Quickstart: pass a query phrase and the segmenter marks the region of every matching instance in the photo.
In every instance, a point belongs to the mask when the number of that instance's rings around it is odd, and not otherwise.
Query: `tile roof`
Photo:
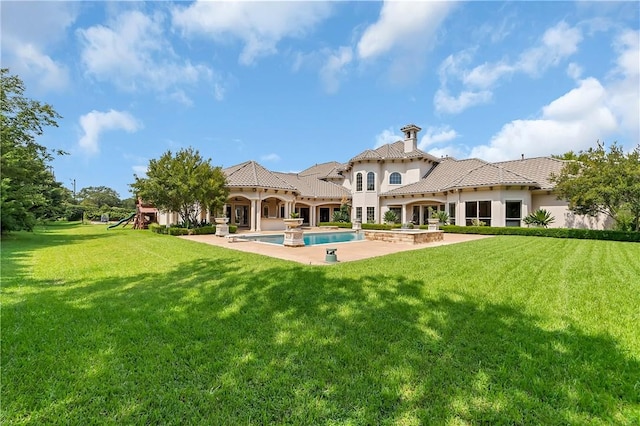
[[[449,189],[453,184],[456,179],[465,174],[487,163],[481,160],[477,159],[455,160],[449,157],[442,160],[426,177],[415,183],[404,186],[385,193],[384,195],[409,194],[413,194],[431,192],[440,192]]]
[[[537,183],[543,189],[550,189],[555,186],[550,180],[551,175],[560,173],[567,161],[555,159],[550,157],[537,157],[533,158],[494,163],[495,165],[503,167],[520,175],[525,176]]]
[[[276,189],[295,190],[296,188],[292,186],[287,182],[282,179],[275,173],[268,170],[254,161],[249,161],[227,168],[223,170],[227,178],[227,184],[231,187],[254,187]]]
[[[356,161],[367,160],[399,159],[414,158],[427,158],[436,162],[440,160],[422,150],[416,149],[408,153],[404,152],[404,141],[397,141],[397,142],[386,144],[374,150],[368,149],[349,160],[349,164]]]
[[[553,184],[550,180],[551,173],[559,173],[566,162],[548,157],[540,157],[528,159],[491,163],[478,159],[457,160],[450,158],[445,158],[425,177],[418,182],[401,187],[388,192],[382,195],[392,195],[413,194],[431,192],[440,192],[456,188],[507,185],[523,185],[534,186],[544,189],[553,189]]]
[[[351,198],[351,194],[348,189],[340,185],[322,180],[315,176],[301,176],[300,174],[284,173],[273,172],[278,177],[287,182],[292,186],[296,188],[302,197],[307,197],[330,198],[341,199],[344,197]]]
[[[344,168],[344,164],[334,161],[314,165],[308,168],[299,173],[300,176],[309,176],[313,175],[320,179],[329,178],[342,178],[344,177],[337,172]]]
[[[487,163],[479,166],[461,176],[452,183],[451,186],[457,188],[515,184],[534,185],[534,181],[528,178],[491,163]]]

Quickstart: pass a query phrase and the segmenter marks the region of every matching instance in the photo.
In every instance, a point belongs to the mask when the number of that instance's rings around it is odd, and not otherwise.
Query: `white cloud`
[[[622,33],[615,41],[613,46],[618,55],[616,66],[612,72],[607,86],[608,98],[608,104],[620,120],[620,129],[628,138],[627,148],[631,149],[635,145],[640,144],[640,88],[640,32],[628,30]]]
[[[486,90],[477,92],[469,91],[463,91],[456,97],[452,96],[443,89],[439,89],[434,96],[434,105],[437,112],[451,113],[453,114],[458,113],[472,106],[489,102],[492,97],[492,92]]]
[[[596,140],[604,140],[613,135],[624,138],[619,142],[629,150],[640,143],[640,56],[640,32],[628,30],[623,32],[614,40],[613,47],[617,53],[616,64],[605,83],[591,77],[578,80],[576,87],[543,107],[539,118],[527,120],[515,120],[504,125],[500,131],[492,137],[489,144],[476,147],[471,152],[471,156],[475,156],[491,161],[519,158],[520,154],[528,156],[543,156],[587,149],[593,146]],[[578,79],[582,71],[576,64],[569,64],[568,73]]]
[[[374,148],[378,148],[386,144],[393,143],[404,139],[404,136],[396,134],[394,129],[391,127],[384,130],[375,136],[375,143]]]
[[[570,56],[578,50],[578,45],[583,40],[581,30],[575,27],[571,27],[565,22],[561,22],[545,31],[540,45],[534,47],[523,52],[515,65],[515,68],[529,75],[536,76],[540,74],[550,67],[558,64],[561,60]]]
[[[351,47],[343,46],[336,50],[328,53],[328,57],[324,65],[319,71],[320,77],[324,85],[325,89],[328,93],[336,93],[340,85],[340,79],[343,78],[346,73],[344,68],[353,60],[353,53]]]
[[[437,29],[455,6],[454,2],[413,2],[385,1],[382,7],[378,21],[366,28],[357,46],[358,57],[362,59],[371,59],[399,48],[414,50],[420,46],[429,46],[429,42]]]
[[[452,145],[431,149],[427,152],[437,158],[453,157],[454,158],[462,158],[466,155],[461,148]]]
[[[582,67],[579,65],[573,62],[571,62],[567,67],[567,75],[576,81],[580,79],[582,75],[583,71]]]
[[[219,2],[197,1],[186,7],[177,6],[172,12],[172,21],[174,26],[189,35],[202,34],[210,37],[217,42],[239,39],[244,45],[239,58],[240,63],[247,65],[253,64],[258,58],[276,53],[278,43],[285,37],[302,37],[315,26],[329,16],[332,4],[323,2]]]
[[[102,112],[94,110],[80,117],[80,123],[83,133],[78,142],[80,149],[90,155],[99,153],[99,140],[100,136],[104,131],[121,130],[132,133],[142,128],[142,124],[127,112],[117,111],[112,109],[107,112]]]
[[[561,154],[570,150],[577,151],[593,145],[597,139],[601,140],[617,129],[617,119],[606,103],[606,89],[595,78],[588,78],[580,81],[577,87],[544,107],[540,118],[529,120],[515,120],[505,125],[491,140],[489,144],[475,147],[471,152],[471,157],[478,157],[488,161],[498,161],[519,158],[522,153],[527,157],[544,156],[552,154]]]
[[[500,80],[516,73],[522,73],[534,77],[539,76],[552,66],[556,66],[563,60],[574,54],[583,38],[581,30],[576,27],[571,27],[564,21],[546,30],[538,43],[522,52],[514,62],[505,59],[495,62],[486,62],[469,70],[464,68],[472,59],[473,49],[468,49],[449,56],[441,64],[439,68],[441,86],[434,96],[434,104],[437,111],[448,113],[459,113],[470,107],[489,102],[492,98],[492,90]],[[459,80],[464,85],[458,96],[449,94],[448,87],[450,80]],[[580,74],[580,67],[574,66],[568,68],[574,79],[578,79]]]
[[[68,28],[76,19],[78,11],[77,5],[71,3],[49,2],[3,2],[0,16],[2,31],[1,43],[3,67],[9,67],[12,73],[18,75],[31,86],[40,91],[61,91],[67,87],[70,80],[68,68],[59,61],[47,54],[47,48],[57,44],[64,40]]]
[[[420,149],[425,150],[429,145],[441,143],[450,141],[458,137],[458,133],[453,129],[448,126],[444,126],[440,127],[429,126],[425,131],[425,133],[422,137],[418,146]]]
[[[501,78],[506,75],[513,73],[515,69],[513,66],[503,62],[499,62],[497,63],[486,63],[476,67],[466,74],[463,78],[463,83],[472,87],[485,89],[491,87]]]
[[[272,153],[265,155],[261,156],[260,160],[264,162],[275,162],[280,161],[281,157],[278,155],[274,153]]]
[[[215,78],[213,71],[204,65],[194,65],[189,61],[179,62],[170,44],[164,39],[164,16],[160,13],[148,16],[137,10],[123,12],[106,26],[99,25],[76,31],[82,45],[81,60],[88,74],[100,81],[110,81],[119,88],[126,91],[151,90],[163,92],[181,86]]]
[[[31,44],[18,44],[13,49],[12,71],[19,75],[25,79],[31,79],[35,80],[38,89],[44,91],[62,91],[69,85],[69,69],[64,65],[54,60],[49,56],[45,54],[37,47]]]
[[[148,170],[148,166],[146,165],[135,165],[131,167],[133,171],[138,177],[142,178],[146,177],[146,174]]]

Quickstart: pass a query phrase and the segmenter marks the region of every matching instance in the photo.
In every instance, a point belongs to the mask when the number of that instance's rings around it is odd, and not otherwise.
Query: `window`
[[[356,218],[362,220],[362,207],[356,207]]]
[[[263,206],[263,217],[267,218],[268,216],[269,218],[269,207],[267,206]]]
[[[285,207],[286,206],[282,205],[280,207],[280,217],[283,218],[285,217]]]
[[[455,225],[456,207],[456,203],[449,203],[448,206],[449,223],[453,225]]]
[[[465,207],[466,225],[470,226],[474,225],[474,222],[482,222],[482,224],[487,226],[491,226],[491,201],[474,201],[470,202],[465,202]]]
[[[401,174],[397,172],[393,172],[389,177],[389,184],[394,185],[399,185],[402,183],[402,179]]]
[[[375,207],[367,207],[367,223],[375,223]]]
[[[362,191],[363,185],[363,180],[362,173],[357,173],[356,176],[356,191]]]
[[[367,191],[374,191],[375,189],[375,174],[372,172],[368,172],[367,175]]]
[[[521,201],[506,201],[506,214],[505,221],[507,227],[521,227]]]

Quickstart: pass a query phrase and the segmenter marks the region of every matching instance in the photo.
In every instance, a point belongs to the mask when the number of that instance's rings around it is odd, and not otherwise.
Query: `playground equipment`
[[[137,213],[134,213],[129,216],[121,220],[114,224],[108,226],[107,229],[111,229],[119,226],[124,223],[124,227],[135,217]]]
[[[144,203],[139,197],[136,202],[136,211],[134,223],[134,229],[146,229],[150,223],[157,222],[158,218],[158,210],[152,205],[148,203]]]
[[[107,229],[115,228],[123,224],[125,228],[131,220],[134,219],[133,226],[134,229],[146,229],[150,223],[157,221],[158,210],[154,207],[152,205],[143,203],[141,199],[136,200],[136,212],[114,224],[108,226]]]

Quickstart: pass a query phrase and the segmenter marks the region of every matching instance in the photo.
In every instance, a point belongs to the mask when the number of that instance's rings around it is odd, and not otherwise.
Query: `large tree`
[[[131,184],[132,189],[135,194],[146,202],[152,203],[159,209],[169,211],[178,212],[183,222],[189,226],[199,222],[200,213],[207,209],[216,213],[222,206],[226,202],[229,192],[226,186],[226,178],[220,167],[212,167],[210,159],[204,160],[197,151],[192,148],[179,150],[174,156],[169,150],[157,160],[153,159],[149,162],[146,178],[140,178],[135,174],[135,183]]]
[[[559,198],[569,200],[569,208],[576,213],[594,216],[600,214],[607,215],[615,221],[618,229],[629,228],[640,232],[640,145],[628,153],[615,143],[607,151],[603,143],[598,142],[596,147],[577,153],[569,152],[560,158],[569,160],[561,173],[553,177]]]
[[[52,218],[58,213],[60,201],[65,195],[60,183],[56,181],[48,164],[55,154],[63,154],[63,151],[51,151],[37,142],[36,138],[41,135],[46,126],[57,126],[56,120],[62,117],[50,105],[24,97],[25,86],[18,76],[9,74],[9,70],[3,68],[1,71],[0,94],[1,154],[0,165],[1,187],[0,206],[1,232],[24,229],[31,230],[38,219]]]
[[[99,207],[107,206],[110,207],[119,207],[122,203],[117,192],[111,188],[104,186],[97,187],[88,187],[81,189],[77,195],[77,199],[81,204]]]

